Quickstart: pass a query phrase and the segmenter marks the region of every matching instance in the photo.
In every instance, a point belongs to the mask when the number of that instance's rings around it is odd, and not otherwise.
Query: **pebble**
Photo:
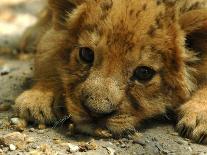
[[[38,134],[42,134],[46,131],[42,130],[38,130],[37,132]]]
[[[126,144],[121,144],[120,147],[122,148],[126,148]]]
[[[22,132],[20,131],[24,131],[24,130],[27,125],[27,122],[25,120],[15,117],[13,118],[11,118],[10,121],[11,125],[15,125],[14,126],[16,130]]]
[[[145,139],[144,139],[142,134],[138,133],[135,133],[132,137],[133,143],[138,144],[142,146],[145,146],[146,144],[146,143]]]
[[[10,144],[9,147],[10,151],[15,151],[16,150],[16,146],[12,144]]]
[[[0,103],[0,111],[7,111],[11,108],[11,104],[6,103],[2,103],[1,105]]]
[[[2,149],[0,149],[0,155],[3,155],[4,153]]]
[[[109,155],[115,155],[115,151],[116,152],[113,148],[107,147],[106,148]]]
[[[28,143],[32,143],[36,141],[35,140],[33,137],[28,137],[26,142]]]
[[[177,132],[173,132],[172,134],[171,132],[171,135],[176,136],[178,136],[178,133]]]
[[[33,145],[32,143],[31,148],[35,149],[39,148],[38,145],[34,144]]]
[[[30,132],[34,132],[36,130],[34,128],[30,128],[29,131]]]
[[[188,142],[184,140],[178,139],[180,140],[176,140],[177,143],[181,145],[188,145]]]
[[[44,124],[39,124],[38,127],[38,129],[42,129],[40,130],[46,129],[46,125]]]
[[[153,136],[152,141],[157,142],[158,140],[155,136],[154,138]]]
[[[74,153],[79,151],[80,149],[80,147],[74,144],[68,143],[68,150],[70,153]]]
[[[97,148],[97,143],[96,145],[95,140],[92,139],[91,141],[87,143],[83,143],[79,145],[80,149],[81,152],[85,152],[89,150],[96,150]]]
[[[12,125],[18,125],[20,123],[19,118],[11,118],[11,120],[10,120]]]
[[[26,135],[19,132],[14,132],[7,134],[1,137],[0,138],[0,144],[8,146],[11,144],[12,144],[18,147],[19,148],[24,148],[26,144],[26,137],[27,139]]]

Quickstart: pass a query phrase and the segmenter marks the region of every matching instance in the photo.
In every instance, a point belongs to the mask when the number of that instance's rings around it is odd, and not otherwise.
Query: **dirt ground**
[[[32,125],[25,129],[18,128],[14,127],[18,119],[13,117],[11,108],[16,97],[24,90],[29,88],[32,84],[33,66],[32,56],[29,54],[19,54],[18,43],[19,45],[19,39],[25,28],[34,23],[37,20],[35,14],[42,8],[41,4],[43,0],[0,0],[0,154],[17,155],[29,154],[34,155],[39,155],[44,154],[51,155],[56,154],[61,155],[65,154],[84,155],[138,155],[153,154],[198,155],[203,155],[207,154],[207,148],[206,146],[193,143],[189,140],[181,137],[176,133],[173,122],[164,117],[146,122],[144,127],[139,130],[141,134],[139,136],[120,139],[98,139],[81,135],[75,135],[71,136],[67,131],[67,127],[60,121],[55,125],[45,129],[40,129]]]

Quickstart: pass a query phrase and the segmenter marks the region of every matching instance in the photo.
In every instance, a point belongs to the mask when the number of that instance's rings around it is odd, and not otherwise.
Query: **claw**
[[[100,129],[96,129],[95,133],[96,135],[97,136],[103,138],[108,138],[112,137],[112,135],[108,130]]]

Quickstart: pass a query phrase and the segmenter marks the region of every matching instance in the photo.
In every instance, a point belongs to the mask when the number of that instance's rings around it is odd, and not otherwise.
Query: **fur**
[[[48,5],[45,9],[46,13],[35,26],[29,29],[22,39],[22,49],[27,50],[26,46],[33,44],[36,51],[35,62],[35,84],[31,89],[24,92],[17,98],[15,106],[19,116],[27,120],[35,120],[41,123],[50,123],[55,121],[61,115],[71,115],[73,123],[78,131],[88,134],[98,136],[122,136],[125,134],[133,133],[143,120],[154,117],[158,115],[166,113],[167,109],[173,110],[179,118],[177,128],[180,134],[201,143],[207,143],[207,101],[206,97],[207,93],[206,79],[207,71],[207,4],[206,0],[113,0],[49,0]],[[137,67],[144,66],[153,69],[155,73],[151,80],[145,82],[133,79],[133,75]],[[87,47],[93,50],[94,54],[94,61],[91,65],[84,62],[80,59],[79,52],[82,47]],[[32,41],[29,39],[33,30],[42,29],[45,31],[39,31]],[[55,107],[63,107],[64,111],[57,111]]]

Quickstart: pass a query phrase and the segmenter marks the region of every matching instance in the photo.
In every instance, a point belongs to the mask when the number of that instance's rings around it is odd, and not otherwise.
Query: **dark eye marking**
[[[138,81],[141,82],[147,82],[151,80],[155,75],[156,73],[156,71],[149,67],[145,66],[140,66],[136,68],[133,75],[133,79]]]
[[[94,51],[91,49],[87,47],[80,47],[79,52],[79,56],[82,61],[88,64],[92,64],[94,61]]]

